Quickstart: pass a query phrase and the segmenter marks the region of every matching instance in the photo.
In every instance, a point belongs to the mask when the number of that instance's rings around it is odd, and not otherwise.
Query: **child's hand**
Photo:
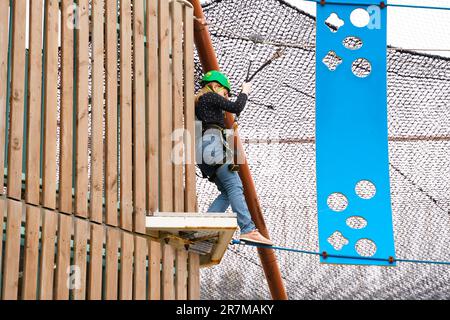
[[[250,82],[244,82],[242,85],[242,93],[248,94],[247,95],[251,93],[252,89],[252,86]]]

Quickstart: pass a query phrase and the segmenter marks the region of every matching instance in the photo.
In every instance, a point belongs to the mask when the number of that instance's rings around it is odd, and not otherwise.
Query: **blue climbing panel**
[[[321,262],[334,264],[395,265],[388,262],[389,257],[395,258],[389,179],[387,113],[387,77],[386,26],[387,10],[374,5],[379,5],[381,1],[365,0],[333,0],[317,6],[316,79],[316,145],[317,197],[320,251],[329,254],[327,258],[321,257]],[[330,16],[338,20],[328,24]],[[333,257],[333,255],[345,256],[349,258]],[[351,20],[351,16],[359,19]],[[336,25],[340,26],[336,31]]]

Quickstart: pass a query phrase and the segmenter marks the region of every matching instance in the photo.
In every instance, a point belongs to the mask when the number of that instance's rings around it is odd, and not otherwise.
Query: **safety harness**
[[[213,170],[204,170],[201,165],[198,165],[202,173],[202,177],[207,179],[212,182],[214,182],[216,176],[216,172],[222,165],[226,164],[227,160],[227,155],[232,155],[233,162],[228,164],[228,168],[230,171],[239,172],[239,165],[235,163],[235,159],[233,150],[231,150],[226,142],[227,140],[226,130],[220,126],[215,124],[206,124],[200,119],[202,122],[202,130],[201,134],[202,142],[203,144],[203,137],[206,131],[210,129],[214,129],[220,131],[221,143],[223,147],[223,158],[221,163],[213,165],[206,165]],[[214,92],[209,86],[204,86],[208,92]],[[225,111],[222,110],[223,117],[225,118]],[[197,122],[199,120],[196,116]],[[203,156],[202,159],[203,162]]]

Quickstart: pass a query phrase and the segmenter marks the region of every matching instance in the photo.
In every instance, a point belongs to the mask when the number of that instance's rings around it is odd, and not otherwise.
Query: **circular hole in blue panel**
[[[371,181],[367,180],[361,180],[356,184],[355,189],[356,194],[361,198],[366,200],[370,199],[374,197],[376,193],[376,188],[374,184]]]
[[[346,196],[344,194],[340,193],[333,193],[328,196],[327,200],[327,204],[330,209],[337,212],[341,212],[345,210],[347,208],[348,204],[348,200]]]
[[[351,12],[350,19],[350,20],[355,27],[361,28],[365,27],[369,24],[370,20],[370,16],[367,10],[361,8],[357,8]]]
[[[376,254],[377,248],[375,242],[369,239],[367,239],[363,238],[363,239],[358,240],[355,245],[355,249],[360,256],[365,257],[371,257]]]
[[[353,217],[349,217],[346,221],[347,226],[348,226],[353,229],[362,229],[366,227],[367,226],[367,222],[363,217],[359,216],[351,216]]]
[[[344,47],[350,50],[356,50],[360,49],[363,45],[363,41],[359,38],[354,36],[349,36],[344,39],[343,42],[342,41]]]
[[[357,58],[352,64],[352,71],[354,75],[360,78],[364,78],[370,75],[372,68],[371,64],[367,59],[363,58]]]

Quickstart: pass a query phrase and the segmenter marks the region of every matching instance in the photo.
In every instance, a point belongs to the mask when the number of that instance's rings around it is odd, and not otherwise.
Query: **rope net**
[[[255,69],[264,62],[281,46],[286,48],[283,58],[277,60],[255,77],[249,103],[239,119],[240,131],[269,232],[276,245],[318,252],[315,164],[315,18],[280,0],[217,0],[207,2],[203,7],[221,69],[230,77],[234,93],[238,93],[248,71],[249,59],[253,56]],[[437,260],[450,260],[450,59],[400,49],[388,48],[388,88],[390,173],[393,216],[397,258]],[[399,263],[395,268],[356,266],[320,265],[319,257],[276,251],[289,299],[450,299],[450,274],[448,266]],[[202,271],[202,299],[271,299],[255,247],[230,246],[220,265]],[[218,194],[215,186],[200,177],[197,181],[199,210],[204,212]],[[197,90],[202,71],[196,55]]]

